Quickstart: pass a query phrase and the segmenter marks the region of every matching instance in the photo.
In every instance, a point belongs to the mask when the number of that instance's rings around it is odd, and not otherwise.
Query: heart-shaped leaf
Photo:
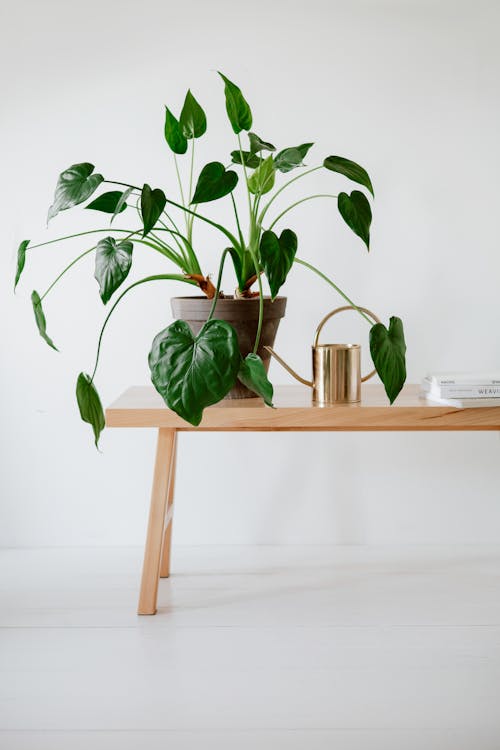
[[[275,164],[275,168],[284,173],[288,172],[297,167],[303,165],[303,160],[309,150],[314,144],[312,143],[307,143],[294,147],[286,148],[278,153],[274,159]]]
[[[249,106],[242,94],[241,90],[224,75],[220,71],[219,73],[225,84],[226,109],[233,131],[237,134],[244,130],[250,130],[252,123],[252,114]]]
[[[206,116],[203,110],[193,95],[190,90],[188,90],[181,113],[179,121],[184,135],[187,139],[197,138],[203,135],[206,131],[207,125]]]
[[[384,385],[387,396],[392,404],[401,390],[406,380],[406,367],[405,360],[406,346],[404,337],[403,324],[400,318],[394,316],[390,318],[388,331],[382,323],[374,324],[370,331],[370,352],[378,374]]]
[[[76,396],[81,418],[85,422],[91,424],[94,434],[95,446],[98,447],[98,441],[101,433],[105,426],[105,419],[102,404],[96,389],[89,375],[83,372],[77,377]]]
[[[70,208],[87,200],[104,180],[103,176],[99,174],[92,174],[95,166],[87,162],[73,165],[61,173],[56,186],[55,195],[53,203],[49,209],[47,221],[56,216],[59,212]]]
[[[262,235],[260,246],[260,256],[263,267],[270,286],[271,293],[273,300],[277,295],[280,288],[284,283],[293,263],[297,249],[297,236],[291,229],[284,229],[279,238],[276,234],[270,230],[265,231]]]
[[[149,357],[152,382],[169,407],[185,420],[194,425],[198,425],[201,421],[204,408],[221,400],[235,383],[241,359],[237,336],[233,327],[228,322],[212,319],[205,324],[195,337],[186,321],[178,320],[159,333],[154,339]]]
[[[273,387],[267,376],[262,360],[257,354],[249,353],[244,360],[241,361],[240,368],[238,374],[238,379],[248,388],[263,398],[266,405],[272,407]]]
[[[218,199],[227,195],[233,191],[238,181],[238,177],[237,173],[231,170],[227,171],[222,163],[218,162],[210,162],[202,170],[198,179],[194,195],[191,204],[197,204],[212,201]]]
[[[124,211],[126,208],[125,202],[120,204],[121,199],[123,195],[122,191],[109,191],[101,195],[85,207],[87,209],[91,209],[115,215],[120,212]]]
[[[370,235],[370,228],[372,217],[370,205],[365,195],[360,191],[352,191],[350,196],[346,193],[341,192],[338,196],[338,208],[341,215],[353,232],[363,240],[369,251]]]
[[[353,161],[337,156],[329,156],[324,161],[324,166],[330,170],[346,176],[353,181],[366,187],[374,197],[374,193],[371,181],[369,176],[365,169]]]
[[[248,181],[248,188],[251,193],[262,195],[268,192],[273,188],[275,180],[275,170],[273,157],[271,155],[261,162],[260,166],[253,172]]]
[[[153,229],[165,206],[166,202],[166,197],[163,191],[159,188],[152,190],[148,184],[144,184],[141,194],[141,211],[144,228],[143,233],[143,238]]]
[[[179,122],[168,108],[166,106],[165,116],[164,133],[167,143],[172,151],[176,154],[185,154],[187,150],[187,140],[184,134],[181,126]]]
[[[258,136],[254,132],[249,132],[248,134],[250,145],[250,149],[251,153],[258,153],[264,150],[269,151],[275,151],[276,147],[270,143],[264,141]]]
[[[254,169],[258,167],[260,163],[260,160],[258,156],[248,151],[242,151],[236,150],[231,152],[232,162],[236,164],[243,164],[248,167]]]
[[[55,350],[59,351],[52,340],[48,335],[46,331],[46,319],[43,311],[39,294],[35,291],[33,291],[31,297],[32,304],[39,333],[49,346]]]
[[[95,272],[94,276],[98,282],[101,299],[105,305],[112,295],[128,275],[131,266],[132,260],[133,243],[125,240],[118,243],[113,237],[106,237],[98,242],[96,250],[95,267]]]
[[[122,193],[117,203],[111,219],[109,224],[111,224],[116,216],[127,208],[126,203],[130,195],[134,189],[133,187],[129,187]]]
[[[14,289],[15,290],[16,288],[25,265],[25,261],[26,251],[29,244],[31,240],[23,240],[20,244],[18,248],[17,255],[17,262]]]

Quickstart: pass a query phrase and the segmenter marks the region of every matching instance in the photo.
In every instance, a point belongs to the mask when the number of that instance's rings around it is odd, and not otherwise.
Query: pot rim
[[[233,295],[226,295],[218,300],[218,302],[222,302],[226,301],[233,302],[252,302],[254,303],[259,301],[259,297],[236,297]],[[209,299],[204,295],[177,295],[170,298],[173,300],[198,300],[203,301],[209,304],[213,304],[213,299]],[[272,299],[270,295],[263,295],[263,300],[272,302],[273,303],[277,301],[286,300],[288,297],[279,295],[273,299]]]

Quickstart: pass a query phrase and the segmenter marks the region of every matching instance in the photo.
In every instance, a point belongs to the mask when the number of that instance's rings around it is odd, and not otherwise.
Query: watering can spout
[[[263,347],[293,376],[293,377],[301,383],[307,386],[312,388],[315,384],[313,382],[305,379],[300,376],[269,346]]]

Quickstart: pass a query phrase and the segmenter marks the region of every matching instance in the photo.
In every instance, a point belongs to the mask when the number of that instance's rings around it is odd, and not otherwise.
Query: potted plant
[[[15,287],[25,267],[26,256],[32,249],[75,237],[93,235],[97,241],[66,266],[43,294],[33,291],[31,298],[39,333],[49,346],[56,348],[47,331],[42,302],[69,269],[88,254],[95,254],[95,275],[103,305],[114,300],[99,333],[95,364],[91,375],[81,372],[77,379],[76,394],[81,417],[92,426],[96,444],[104,425],[104,412],[94,383],[104,331],[115,308],[135,286],[155,281],[176,280],[196,288],[201,295],[172,300],[175,321],[155,336],[148,359],[153,383],[169,407],[194,426],[200,423],[204,408],[228,396],[260,395],[268,405],[272,405],[273,389],[267,377],[268,357],[264,345],[272,346],[280,318],[284,315],[286,298],[277,296],[294,264],[301,264],[322,278],[370,323],[370,352],[391,404],[405,383],[405,343],[401,319],[391,316],[388,327],[373,323],[327,275],[297,255],[298,238],[292,229],[285,227],[278,233],[276,227],[296,205],[320,197],[335,198],[341,217],[370,250],[371,205],[364,191],[355,189],[350,193],[306,195],[275,214],[273,201],[293,183],[322,168],[346,177],[374,196],[371,180],[366,170],[353,161],[339,156],[328,156],[318,165],[306,168],[304,161],[314,143],[305,143],[279,150],[252,132],[252,112],[239,87],[220,72],[224,84],[226,112],[237,140],[228,166],[216,161],[204,165],[195,182],[195,141],[207,132],[206,114],[189,90],[178,118],[166,107],[163,134],[173,154],[180,198],[174,201],[170,193],[146,183],[140,186],[105,178],[89,163],[77,163],[60,174],[47,220],[92,198],[84,207],[111,216],[110,228],[98,228],[34,245],[25,239],[18,247]],[[195,220],[211,225],[223,238],[225,246],[220,257],[216,283],[202,270],[193,233]],[[135,245],[160,253],[167,263],[167,272],[138,279],[116,295],[130,272]],[[212,220],[203,205],[227,197],[229,226]],[[222,271],[227,258],[232,262],[236,281],[234,294],[228,297],[221,292]],[[248,213],[248,230],[245,236],[235,193],[237,183],[243,183],[245,209]],[[189,185],[182,184],[177,157],[189,153]],[[113,221],[124,212],[137,219],[135,228],[117,228]],[[246,130],[249,142],[244,149],[240,136]],[[268,281],[270,296],[264,296],[263,277]],[[112,188],[93,197],[98,189],[108,185]]]

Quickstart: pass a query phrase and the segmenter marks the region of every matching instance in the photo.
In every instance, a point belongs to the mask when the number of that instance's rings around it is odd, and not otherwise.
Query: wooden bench
[[[267,408],[259,398],[224,401],[205,410],[202,422],[198,427],[193,427],[167,408],[158,393],[151,387],[130,387],[106,411],[106,423],[108,427],[141,427],[156,428],[158,432],[156,456],[138,610],[139,615],[152,615],[156,613],[159,578],[170,576],[170,561],[177,441],[177,432],[294,431],[300,432],[329,431],[477,431],[500,430],[500,406],[492,406],[462,409],[425,402],[418,397],[418,386],[406,385],[395,404],[390,406],[381,385],[367,384],[363,386],[361,403],[319,407],[311,402],[311,390],[300,386],[283,386],[276,388],[274,402],[277,408]]]

